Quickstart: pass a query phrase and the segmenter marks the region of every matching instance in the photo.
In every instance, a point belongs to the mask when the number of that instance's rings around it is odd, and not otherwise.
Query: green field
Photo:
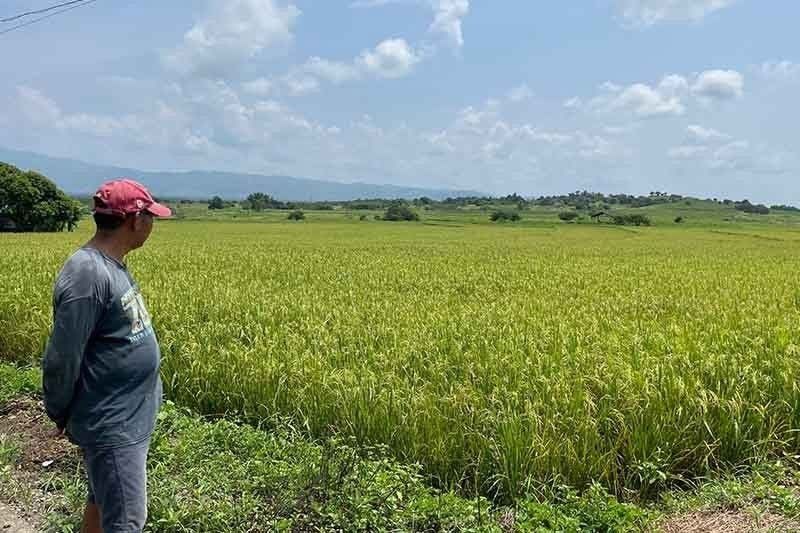
[[[560,483],[583,488],[595,479],[619,495],[652,495],[664,488],[725,469],[800,452],[800,282],[797,278],[800,217],[773,215],[759,218],[704,205],[654,207],[648,211],[657,226],[649,228],[557,223],[556,210],[540,210],[516,225],[490,225],[483,211],[445,211],[426,214],[420,224],[359,221],[360,212],[308,212],[306,222],[290,223],[280,211],[251,216],[217,213],[211,221],[202,209],[184,208],[184,220],[160,222],[149,245],[129,258],[129,266],[144,290],[162,344],[164,387],[171,400],[206,414],[237,413],[254,422],[290,423],[312,436],[349,435],[366,444],[384,444],[400,460],[419,463],[432,483],[507,501]],[[19,362],[35,362],[49,330],[51,284],[62,261],[90,235],[90,222],[74,234],[0,235],[0,357]],[[686,224],[672,224],[675,214],[686,213]]]

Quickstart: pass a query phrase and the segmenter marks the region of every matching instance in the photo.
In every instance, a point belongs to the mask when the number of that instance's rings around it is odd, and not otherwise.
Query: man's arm
[[[85,350],[103,310],[103,305],[97,297],[90,296],[70,300],[58,304],[54,313],[54,326],[42,361],[44,402],[47,415],[55,422],[59,429],[63,429],[66,425]]]

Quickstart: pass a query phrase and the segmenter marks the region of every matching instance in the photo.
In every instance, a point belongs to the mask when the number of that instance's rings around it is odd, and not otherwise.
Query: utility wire
[[[75,4],[55,12],[49,14],[11,27],[4,30],[0,31],[0,35],[2,35],[13,31],[36,23],[47,19],[68,11],[96,2],[98,0],[74,0],[68,4]]]
[[[26,12],[11,17],[0,19],[0,23],[5,23],[14,21],[27,16],[44,13],[62,7],[82,2],[83,0],[70,0],[72,1],[65,2],[45,8]]]

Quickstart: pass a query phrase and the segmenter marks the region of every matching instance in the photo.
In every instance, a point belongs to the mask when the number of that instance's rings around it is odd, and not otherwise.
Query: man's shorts
[[[83,452],[89,487],[88,502],[98,504],[104,533],[138,533],[143,530],[147,516],[147,483],[146,464],[150,441],[149,437],[143,442],[127,446],[108,449],[83,448]]]

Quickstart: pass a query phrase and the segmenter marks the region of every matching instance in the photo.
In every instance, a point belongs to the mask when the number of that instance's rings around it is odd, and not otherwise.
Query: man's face
[[[146,211],[141,211],[134,216],[132,230],[132,249],[140,248],[147,240],[151,233],[153,225],[153,216]]]

